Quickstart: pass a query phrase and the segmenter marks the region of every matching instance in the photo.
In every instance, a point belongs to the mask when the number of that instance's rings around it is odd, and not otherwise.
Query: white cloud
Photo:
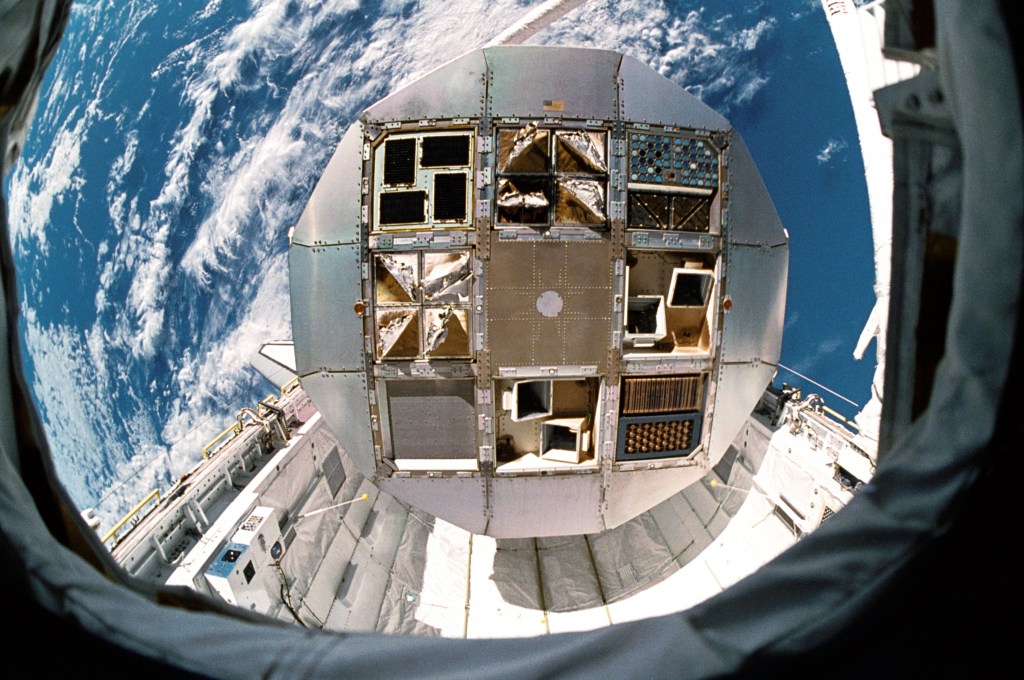
[[[802,0],[802,2],[794,3],[794,7],[792,8],[790,18],[794,20],[800,20],[816,12],[821,12],[823,9],[822,3],[818,0]]]
[[[553,24],[538,35],[536,42],[543,44],[576,45],[616,50],[638,59],[725,113],[732,106],[749,101],[768,81],[768,76],[760,72],[751,56],[760,41],[776,27],[776,19],[751,18],[726,15],[711,19],[706,7],[674,15],[671,6],[657,0],[639,0],[626,5],[607,0],[603,2],[589,2]]]
[[[84,181],[78,172],[81,159],[81,147],[87,138],[88,119],[84,116],[76,118],[77,113],[72,111],[70,118],[75,119],[73,127],[65,127],[58,132],[52,145],[43,158],[30,167],[24,162],[19,163],[11,175],[9,209],[10,236],[15,247],[24,252],[28,246],[27,240],[34,239],[39,252],[45,255],[47,251],[47,241],[46,228],[49,223],[54,203],[62,203],[68,195],[78,191],[83,187]]]
[[[768,78],[761,76],[753,76],[737,88],[733,101],[736,103],[744,103],[749,102],[762,87],[768,83]]]
[[[250,58],[260,65],[260,72],[250,78],[270,83],[277,60],[301,60],[306,73],[290,91],[273,124],[244,139],[232,156],[215,156],[202,185],[214,206],[203,219],[181,262],[184,271],[203,285],[210,285],[212,275],[252,250],[273,250],[262,244],[282,240],[297,216],[296,205],[285,197],[294,192],[295,178],[312,176],[337,135],[342,120],[351,120],[372,94],[378,96],[461,54],[467,48],[487,41],[498,27],[515,19],[524,11],[512,2],[461,5],[456,13],[450,7],[428,6],[406,18],[401,15],[406,3],[391,3],[366,33],[353,44],[330,44],[314,53],[309,49],[310,34],[321,30],[325,17],[315,12],[293,16],[282,9],[283,3],[269,3],[225,37],[223,49],[188,88],[194,110],[168,166],[170,177],[191,153],[190,148],[209,139],[206,127],[209,100],[228,84],[239,84],[241,64]],[[339,13],[354,10],[355,3],[335,3],[331,10]],[[354,86],[339,87],[339,83],[358,83]],[[256,234],[252,225],[263,226]]]
[[[793,367],[796,371],[807,374],[822,361],[834,355],[843,345],[848,343],[847,339],[838,335],[834,335],[819,341],[813,353],[804,357]]]
[[[736,46],[745,51],[753,51],[762,37],[775,27],[777,22],[774,18],[767,18],[759,21],[752,27],[742,29],[735,34],[732,42]]]
[[[224,413],[224,404],[261,380],[249,366],[249,359],[263,343],[276,339],[291,338],[290,311],[287,284],[287,257],[283,253],[266,264],[264,276],[250,296],[251,301],[237,325],[221,338],[205,343],[186,353],[174,377],[176,392],[182,396],[173,404],[170,416],[160,435],[164,441],[173,442],[171,459],[174,475],[185,473],[196,461],[195,454],[213,433],[220,431],[229,415]],[[197,429],[195,424],[208,421],[209,425]]]
[[[848,147],[846,140],[832,138],[823,146],[816,156],[819,164],[828,164],[840,153]]]
[[[124,440],[106,388],[107,381],[93,361],[90,349],[75,329],[65,325],[43,325],[32,308],[24,305],[22,310],[25,326],[24,341],[34,367],[32,376],[33,390],[52,449],[54,464],[61,479],[76,503],[85,506],[94,502],[99,493],[114,480],[109,473],[111,466],[127,460],[131,455],[128,443]]]

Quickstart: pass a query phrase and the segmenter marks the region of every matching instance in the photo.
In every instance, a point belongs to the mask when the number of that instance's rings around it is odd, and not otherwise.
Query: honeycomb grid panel
[[[625,453],[632,454],[685,450],[690,448],[693,431],[693,421],[664,421],[653,423],[629,423],[626,427]]]

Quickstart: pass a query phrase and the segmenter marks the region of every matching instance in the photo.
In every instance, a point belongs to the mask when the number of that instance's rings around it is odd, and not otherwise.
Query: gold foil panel
[[[418,255],[414,253],[392,254],[376,254],[375,259],[376,303],[405,303],[418,301],[419,278]]]
[[[466,310],[456,309],[449,306],[441,309],[426,309],[424,313],[426,333],[425,338],[425,353],[432,357],[465,357],[470,355],[470,347],[468,327],[468,314]]]
[[[419,342],[418,313],[416,308],[387,308],[376,311],[377,336],[377,355],[379,359],[414,358],[419,355]]]
[[[555,221],[561,223],[598,224],[606,222],[604,186],[602,182],[592,180],[560,178],[557,184],[557,199]]]
[[[465,304],[469,302],[472,273],[469,252],[424,253],[422,287],[425,303],[460,303]]]
[[[599,174],[607,172],[606,149],[606,138],[605,133],[579,130],[556,131],[556,147],[557,171],[561,173],[576,173]]]
[[[503,178],[498,180],[497,195],[497,203],[499,215],[499,221],[505,223],[546,223],[548,219],[548,209],[550,202],[544,191],[542,183],[534,180],[525,179],[513,181]]]
[[[519,173],[544,173],[549,171],[549,131],[538,129],[536,125],[531,123],[518,130],[510,130],[506,129],[499,132],[499,155],[497,168],[498,172]]]

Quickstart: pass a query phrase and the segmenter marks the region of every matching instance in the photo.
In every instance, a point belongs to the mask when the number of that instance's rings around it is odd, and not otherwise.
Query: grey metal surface
[[[788,240],[771,199],[746,145],[738,133],[734,132],[729,146],[726,152],[729,158],[728,169],[728,182],[729,192],[727,210],[726,238],[729,242],[775,246],[786,244]]]
[[[463,55],[427,74],[417,81],[385,98],[367,109],[363,116],[365,122],[376,123],[391,121],[416,121],[426,118],[439,118],[482,117],[484,110],[487,66],[482,51],[474,51]]]
[[[295,343],[296,368],[300,376],[319,370],[342,371],[362,370],[364,365],[363,319],[354,309],[361,296],[361,268],[359,258],[360,245],[321,247],[303,247],[294,245],[289,250],[289,271],[291,295],[292,332]],[[314,397],[322,411],[324,406]]]
[[[292,244],[311,245],[358,243],[361,237],[361,182],[363,137],[362,126],[356,124],[349,128],[320,178],[292,234]]]
[[[724,293],[731,298],[731,308],[722,315],[720,361],[734,363],[755,360],[776,364],[780,355],[785,311],[788,265],[788,249],[784,247],[768,247],[730,244],[726,247],[727,275]]]
[[[701,464],[703,457],[698,456],[692,465],[658,469],[615,471],[607,477],[606,506],[603,512],[604,527],[610,529],[614,528],[661,503],[674,494],[703,477],[707,472],[707,468]]]
[[[272,384],[279,389],[295,378],[296,374],[294,343],[289,341],[275,341],[266,343],[249,358],[250,365]]]
[[[366,380],[362,372],[318,372],[301,377],[301,383],[303,388],[320,408],[321,415],[337,438],[341,450],[349,456],[363,475],[371,479],[376,479],[376,467],[372,445],[372,437]]]
[[[633,57],[623,55],[618,74],[621,84],[620,94],[623,120],[645,123],[687,127],[706,130],[725,131],[731,128],[729,122],[698,99]]]
[[[391,435],[392,455],[396,458],[435,459],[475,459],[477,454],[474,380],[392,380],[386,382]]]
[[[621,56],[613,52],[580,48],[496,47],[484,48],[490,76],[488,95],[488,114],[498,117],[543,118],[547,117],[612,120],[618,117],[615,76]]]
[[[492,259],[488,270],[487,291],[488,327],[493,366],[530,366],[597,365],[602,372],[607,362],[608,332],[611,316],[611,268],[610,248],[607,241],[573,243],[534,241],[524,243],[501,241],[496,232],[492,238]],[[557,294],[562,304],[553,315],[547,301]]]
[[[535,536],[554,536],[596,532],[604,529],[600,513],[601,491],[601,476],[597,474],[497,478],[492,480],[491,501],[494,511],[486,534],[500,538],[522,536],[524,526],[528,526]]]
[[[433,515],[442,516],[449,522],[473,533],[484,533],[487,527],[486,506],[487,498],[486,487],[487,481],[476,477],[449,477],[429,479],[425,477],[405,477],[393,476],[380,479],[379,484],[382,490],[411,505]]]
[[[710,464],[715,465],[731,444],[756,405],[767,386],[772,380],[776,371],[776,366],[765,363],[756,362],[740,364],[724,364],[720,366],[716,392],[715,410],[711,419],[709,445]]]
[[[917,77],[877,90],[876,99],[883,131],[893,140],[893,190],[891,282],[885,341],[886,356],[897,359],[885,362],[884,377],[885,400],[880,423],[879,455],[892,449],[897,434],[909,427],[926,403],[931,381],[928,364],[935,364],[944,351],[942,308],[942,280],[948,281],[956,258],[959,221],[963,201],[961,194],[962,154],[951,111],[935,73],[922,71]]]
[[[498,435],[510,435],[494,405],[467,393],[454,401],[418,394],[412,383],[476,377],[475,392],[500,379],[591,377],[617,387],[621,374],[715,373],[717,335],[690,321],[676,323],[682,339],[650,353],[629,346],[630,360],[619,360],[626,238],[632,238],[632,255],[671,252],[672,267],[696,266],[716,271],[724,278],[710,304],[717,310],[720,287],[737,304],[722,326],[725,357],[777,362],[783,308],[786,237],[747,151],[726,120],[640,62],[603,50],[496,46],[462,56],[371,107],[344,138],[294,233],[291,259],[294,333],[299,374],[319,372],[309,390],[345,446],[360,452],[362,470],[375,479],[373,427],[383,456],[406,462],[400,473],[378,480],[398,498],[467,529],[499,536],[574,534],[620,525],[700,477],[700,466],[719,459],[767,382],[757,370],[736,373],[753,377],[754,385],[733,386],[733,372],[709,392],[707,410],[726,422],[711,429],[712,449],[692,456],[693,466],[642,470],[636,460],[624,468],[599,468],[602,456],[613,461],[617,411],[590,412],[594,442],[578,464],[538,459],[539,437],[517,437],[516,459],[497,459]],[[701,169],[689,189],[728,197],[723,237],[717,236],[718,207],[711,209],[711,234],[626,234],[623,223],[629,186],[622,168],[629,146],[621,125],[643,134],[660,134],[658,124],[705,131],[696,142],[726,147],[727,157],[705,178]],[[414,141],[413,167],[429,135],[456,135],[476,129],[471,167],[478,228],[470,233],[431,222],[430,186],[394,174],[385,186],[380,168],[363,179],[368,167],[388,165],[380,145],[387,139]],[[438,245],[468,252],[475,271],[471,294],[427,302],[422,281],[400,285],[385,260],[426,262],[413,251],[427,252]],[[374,195],[410,193],[412,187],[426,197],[422,222],[375,224]],[[511,180],[547,201],[543,211],[495,205],[496,186]],[[383,379],[372,396],[355,376],[372,369]],[[378,330],[367,340],[364,321],[350,307],[366,305]],[[384,385],[400,374],[410,381],[389,398]],[[669,267],[651,293],[666,296],[671,289]],[[341,395],[329,377],[349,375]],[[772,252],[729,242],[778,245]],[[730,182],[728,190],[711,186],[720,174]],[[571,196],[564,188],[575,181],[580,190]],[[716,256],[722,247],[731,248],[719,263]]]

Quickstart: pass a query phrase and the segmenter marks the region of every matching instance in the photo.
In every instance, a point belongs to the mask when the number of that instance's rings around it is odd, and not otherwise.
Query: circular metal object
[[[562,311],[564,304],[564,299],[555,291],[549,290],[544,292],[537,298],[536,305],[537,311],[544,316],[550,318],[557,317]]]

